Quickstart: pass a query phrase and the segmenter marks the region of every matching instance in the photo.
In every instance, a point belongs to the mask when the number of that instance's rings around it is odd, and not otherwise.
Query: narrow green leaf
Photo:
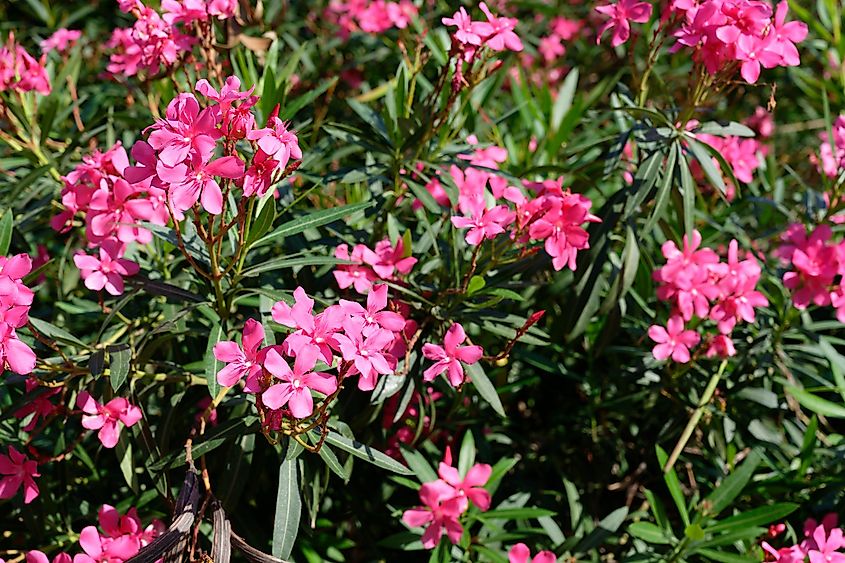
[[[466,366],[467,375],[469,379],[475,387],[481,397],[502,417],[506,416],[501,400],[493,384],[487,376],[479,362]]]
[[[321,226],[344,218],[358,211],[367,209],[375,204],[374,200],[327,209],[319,210],[293,220],[283,224],[267,235],[259,239],[254,243],[253,247],[259,247],[269,243],[279,238],[289,236],[303,232],[307,229]]]
[[[709,533],[729,532],[762,525],[781,519],[795,511],[798,507],[798,504],[788,503],[779,503],[771,505],[758,507],[726,518],[711,526],[706,527],[705,531]]]
[[[761,454],[755,448],[735,471],[723,479],[720,485],[709,495],[704,500],[702,504],[710,515],[715,516],[728,507],[733,500],[740,494],[753,475],[762,460]]]
[[[89,348],[86,344],[68,332],[46,321],[30,316],[29,321],[37,331],[48,338],[67,344],[73,345],[85,349]]]
[[[685,499],[676,471],[673,467],[669,472],[664,474],[664,480],[681,517],[685,525],[689,525],[690,522]],[[665,467],[668,459],[668,455],[660,446],[656,446],[657,455],[659,467]]]
[[[505,520],[532,519],[547,516],[552,516],[556,514],[555,512],[550,510],[532,507],[523,507],[519,508],[511,508],[493,509],[478,515],[478,518],[484,520]]]
[[[414,472],[392,458],[381,452],[357,441],[343,436],[332,430],[327,435],[325,442],[339,449],[347,452],[354,456],[364,460],[377,466],[402,475],[414,475]]]
[[[0,255],[5,256],[8,254],[11,242],[14,219],[13,214],[11,209],[7,209],[3,214],[2,219],[0,219]]]
[[[224,332],[221,325],[217,322],[213,322],[210,330],[204,357],[204,374],[209,393],[212,399],[216,398],[222,387],[217,380],[216,374],[222,367],[222,363],[216,360],[213,351],[215,345],[224,338]]]
[[[633,536],[652,544],[670,544],[670,539],[666,537],[663,529],[652,523],[648,522],[634,522],[628,528],[628,532]]]
[[[280,465],[279,476],[272,541],[272,556],[288,560],[293,549],[298,532],[301,515],[301,502],[297,469],[297,461],[285,459]]]
[[[793,386],[784,386],[786,392],[797,400],[801,405],[817,414],[833,418],[845,418],[845,406],[841,405],[820,397],[804,390]]]

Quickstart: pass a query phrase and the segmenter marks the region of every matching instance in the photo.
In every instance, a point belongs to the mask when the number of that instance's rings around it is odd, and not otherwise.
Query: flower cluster
[[[671,357],[673,361],[683,363],[690,362],[690,350],[700,342],[704,321],[711,321],[717,328],[717,334],[709,334],[706,356],[728,357],[736,353],[730,336],[738,321],[755,322],[755,308],[769,305],[766,297],[755,288],[762,272],[757,260],[750,254],[741,260],[736,239],[730,242],[726,263],[722,262],[716,252],[708,248],[700,248],[702,239],[698,231],[693,231],[692,236],[684,239],[682,251],[671,240],[663,244],[662,253],[668,262],[653,273],[654,280],[658,282],[657,297],[671,305],[671,311],[667,326],[652,325],[648,331],[650,338],[657,343],[653,350],[654,357],[660,361]],[[686,328],[684,323],[691,323],[692,328]]]
[[[845,563],[845,552],[840,551],[845,547],[845,533],[838,526],[837,514],[831,513],[824,517],[821,523],[817,523],[814,519],[810,518],[805,522],[803,532],[804,538],[799,544],[776,549],[767,542],[763,541],[762,546],[766,553],[766,561],[773,561],[781,563],[803,563],[808,560],[812,563]]]
[[[60,28],[39,44],[43,53],[48,53],[54,51],[60,53],[64,53],[74,45],[81,37],[83,33],[79,30],[71,30],[64,28]]]
[[[401,0],[397,2],[384,0],[331,0],[322,15],[323,19],[338,28],[338,35],[344,40],[352,33],[360,31],[372,34],[380,34],[394,28],[399,29],[405,29],[419,12],[416,6],[411,0]]]
[[[7,91],[14,91],[20,93],[35,91],[40,94],[47,95],[51,92],[50,80],[45,68],[46,60],[45,54],[38,60],[31,56],[23,47],[16,43],[14,35],[10,34],[5,45],[0,46],[0,92]]]
[[[842,277],[845,273],[845,241],[832,242],[833,230],[827,225],[819,225],[810,232],[801,224],[791,224],[781,236],[782,245],[775,252],[784,264],[791,268],[784,274],[783,281],[785,286],[792,291],[793,304],[799,309],[806,309],[811,303],[820,306],[833,306],[836,310],[836,316],[841,322],[845,322],[845,288],[842,284]]]
[[[130,508],[124,516],[117,509],[109,505],[103,505],[98,512],[100,531],[93,525],[83,528],[79,535],[79,544],[83,552],[73,556],[72,563],[118,563],[130,559],[162,533],[165,528],[162,522],[154,519],[147,527],[143,526],[135,508]],[[42,551],[32,550],[26,554],[26,563],[48,563],[49,559]],[[67,553],[58,553],[51,563],[71,563],[71,557]]]
[[[482,45],[494,51],[513,51],[518,52],[523,50],[523,45],[521,40],[514,30],[519,21],[514,18],[500,17],[493,14],[484,2],[480,2],[479,7],[486,17],[486,21],[473,21],[463,6],[449,18],[442,18],[443,25],[458,28],[452,35],[452,43],[460,52],[464,60],[471,61],[474,57]]]
[[[278,116],[278,105],[269,117],[265,127],[257,128],[252,109],[258,100],[251,90],[241,92],[239,79],[228,77],[219,92],[205,78],[197,82],[196,89],[209,102],[204,108],[191,93],[181,93],[168,104],[165,117],[149,127],[148,141],[137,141],[131,152],[139,165],[130,168],[131,180],[166,191],[174,213],[180,213],[193,208],[198,202],[209,214],[218,215],[223,212],[225,197],[221,184],[225,185],[226,196],[235,187],[242,188],[244,196],[263,196],[285,171],[291,160],[299,160],[302,156],[297,137]],[[252,148],[251,163],[247,167],[237,150],[238,141]],[[223,153],[218,157],[217,148]]]
[[[23,278],[32,270],[32,260],[27,254],[20,254],[10,257],[0,256],[0,369],[9,370],[21,375],[30,374],[35,367],[36,356],[30,347],[19,339],[16,330],[28,324],[30,308],[34,297],[34,292],[23,283]]]
[[[39,494],[39,489],[33,478],[41,476],[37,471],[37,463],[18,451],[13,447],[9,445],[7,454],[0,454],[0,499],[8,499],[14,497],[19,489],[23,488],[24,503],[29,505]]]
[[[463,169],[455,165],[450,166],[449,173],[459,192],[457,207],[462,215],[453,216],[451,220],[456,228],[468,230],[464,238],[469,245],[478,246],[485,240],[493,239],[507,232],[512,243],[525,245],[533,241],[543,241],[546,252],[552,257],[554,270],[559,270],[565,267],[575,270],[578,251],[589,248],[588,235],[582,225],[586,222],[598,222],[598,218],[590,213],[591,201],[581,194],[574,194],[562,188],[562,178],[540,182],[523,181],[524,189],[508,185],[507,180],[486,169],[496,169],[507,157],[507,153],[498,146],[476,151],[468,158],[470,167]],[[444,203],[443,196],[433,193],[440,203]]]
[[[807,26],[800,22],[787,22],[788,3],[783,1],[773,10],[769,3],[758,0],[708,0],[699,3],[686,0],[673,0],[670,9],[681,22],[679,29],[673,33],[678,43],[672,48],[676,50],[686,47],[694,50],[693,59],[703,65],[712,76],[724,71],[729,77],[739,68],[742,78],[753,85],[758,79],[762,68],[797,66],[800,62],[796,44],[804,40],[808,32]]]
[[[620,0],[616,3],[598,6],[594,9],[599,13],[609,18],[599,30],[596,39],[596,44],[600,43],[602,37],[606,31],[612,30],[611,46],[616,47],[628,41],[631,31],[630,23],[646,23],[651,17],[653,9],[650,3],[638,0]]]
[[[105,290],[112,295],[118,295],[124,292],[124,277],[136,274],[139,266],[123,257],[129,243],[149,243],[153,237],[150,231],[137,225],[141,220],[161,225],[167,224],[167,214],[163,194],[152,188],[133,184],[123,176],[129,166],[128,156],[122,144],[118,143],[104,153],[99,151],[84,157],[82,163],[63,178],[64,185],[61,195],[63,210],[51,219],[51,226],[62,233],[70,230],[77,215],[83,216],[87,246],[95,251],[95,257],[80,250],[74,257],[74,262],[80,270],[86,286],[93,291]]]
[[[293,330],[281,344],[262,347],[265,334],[261,324],[251,318],[245,323],[241,346],[233,341],[218,342],[214,348],[215,359],[227,364],[217,374],[218,383],[225,386],[234,386],[244,379],[246,392],[260,395],[260,403],[272,411],[283,409],[295,419],[309,418],[314,412],[312,390],[328,397],[335,393],[344,379],[359,374],[358,388],[365,391],[373,390],[379,376],[393,373],[397,365],[396,348],[404,346],[405,319],[400,314],[388,309],[387,285],[375,285],[368,295],[366,306],[342,299],[319,313],[314,313],[314,300],[308,297],[302,288],[295,289],[293,306],[281,301],[276,303],[270,312],[274,321]],[[336,375],[317,370],[318,361],[328,370],[337,369]]]
[[[351,263],[338,265],[333,273],[338,285],[342,289],[353,287],[358,293],[365,294],[369,292],[374,282],[380,280],[392,282],[399,282],[403,276],[407,276],[418,260],[411,256],[411,247],[406,248],[403,239],[398,239],[395,245],[390,242],[389,238],[385,238],[372,249],[363,244],[356,244],[350,253],[348,245],[342,244],[336,247],[334,254],[337,259]]]
[[[118,442],[122,426],[131,427],[142,418],[141,409],[133,405],[126,399],[121,397],[115,398],[104,404],[98,403],[88,392],[84,391],[77,396],[77,405],[83,410],[82,424],[84,428],[91,430],[99,430],[98,438],[105,448],[114,448]]]
[[[460,521],[461,516],[469,510],[470,504],[474,505],[483,512],[489,509],[492,495],[484,488],[492,474],[492,466],[485,464],[475,464],[467,472],[466,476],[461,476],[458,470],[452,466],[451,453],[447,448],[445,459],[439,464],[438,471],[439,479],[423,484],[419,491],[419,496],[423,506],[407,510],[403,513],[402,520],[408,527],[426,527],[422,537],[422,544],[427,549],[432,549],[439,543],[444,531],[451,543],[457,544],[463,532],[463,527]]]

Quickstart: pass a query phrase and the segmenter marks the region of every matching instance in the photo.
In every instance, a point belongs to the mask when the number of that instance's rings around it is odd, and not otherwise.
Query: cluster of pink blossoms
[[[841,283],[845,272],[845,240],[832,241],[833,232],[829,225],[819,225],[810,233],[802,224],[791,224],[781,236],[782,243],[775,253],[790,269],[783,275],[784,286],[791,290],[794,305],[799,309],[806,309],[811,303],[820,306],[833,306],[836,310],[836,316],[841,322],[845,322],[845,286]]]
[[[115,29],[106,46],[113,50],[107,69],[108,73],[133,76],[142,71],[155,75],[162,68],[172,68],[197,42],[196,36],[191,27],[197,25],[207,25],[215,19],[227,19],[233,17],[237,8],[237,0],[162,0],[161,13],[137,0],[119,0],[120,9],[136,17],[136,21],[131,28]]]
[[[129,243],[137,242],[143,244],[149,243],[153,237],[149,230],[137,226],[141,220],[161,225],[167,224],[167,214],[164,193],[130,183],[124,175],[129,165],[129,160],[125,149],[118,143],[104,153],[97,151],[83,158],[83,162],[63,178],[64,186],[61,196],[63,211],[51,219],[51,226],[62,233],[70,230],[77,215],[84,216],[85,235],[89,248],[95,250],[95,255],[89,255],[80,250],[74,257],[74,262],[80,270],[86,286],[93,291],[105,290],[112,295],[118,295],[124,292],[124,277],[136,274],[139,266],[123,257]]]
[[[63,552],[58,554],[52,559],[52,563],[121,563],[135,556],[141,549],[150,543],[166,529],[163,523],[154,519],[147,527],[143,526],[135,508],[131,508],[124,516],[117,509],[109,505],[104,505],[97,511],[101,531],[92,525],[85,527],[80,533],[78,542],[83,551],[73,556]],[[26,563],[51,563],[46,554],[36,549],[26,553]]]
[[[65,187],[62,192],[63,211],[52,220],[53,229],[64,231],[71,229],[75,216],[84,215],[85,233],[89,248],[97,250],[97,257],[81,253],[74,257],[88,288],[118,295],[124,291],[123,278],[138,273],[138,265],[124,258],[128,243],[150,243],[153,234],[138,224],[144,221],[157,225],[165,225],[171,220],[182,221],[183,212],[201,205],[209,214],[221,214],[224,204],[223,183],[227,192],[233,187],[241,188],[245,197],[263,196],[284,173],[290,162],[303,157],[296,136],[277,115],[278,108],[269,116],[266,127],[258,128],[252,110],[258,98],[240,90],[240,81],[235,77],[229,77],[219,92],[203,79],[196,84],[196,90],[210,102],[203,108],[193,94],[179,94],[167,107],[165,117],[149,127],[148,141],[138,140],[130,152],[136,164],[131,165],[125,150],[119,143],[104,153],[97,152],[83,158],[83,162],[64,178]],[[252,149],[252,158],[248,167],[237,153],[238,142]],[[221,156],[215,155],[218,149],[225,153]]]
[[[409,527],[426,527],[422,537],[422,544],[427,549],[433,549],[440,541],[444,531],[451,543],[457,544],[463,532],[463,527],[459,519],[468,510],[471,503],[483,512],[489,509],[492,495],[484,488],[493,472],[491,466],[486,464],[475,464],[468,470],[466,475],[462,477],[457,469],[452,466],[451,453],[448,447],[444,461],[439,464],[438,471],[439,479],[423,484],[419,491],[419,496],[423,506],[405,511],[401,520]]]
[[[43,53],[48,53],[54,51],[60,53],[64,53],[74,45],[82,37],[82,32],[78,30],[69,30],[65,28],[60,28],[52,34],[46,39],[39,43]]]
[[[676,50],[686,47],[694,49],[694,59],[705,67],[710,74],[714,75],[726,69],[731,73],[738,65],[743,79],[752,84],[758,80],[762,68],[767,68],[796,66],[800,64],[799,54],[795,44],[804,40],[808,32],[807,26],[800,22],[787,22],[788,3],[782,0],[774,10],[769,3],[758,0],[707,0],[701,3],[688,0],[673,0],[669,8],[672,15],[680,19],[682,25],[673,33],[678,43],[672,48]]]
[[[460,387],[466,380],[463,365],[471,365],[477,363],[483,355],[482,346],[474,345],[461,346],[467,337],[462,324],[454,323],[445,334],[443,346],[429,343],[424,344],[422,351],[425,358],[436,362],[424,371],[424,380],[428,382],[433,381],[436,376],[446,372],[449,383],[455,387]]]
[[[223,386],[234,386],[244,379],[246,392],[260,395],[262,405],[273,411],[266,419],[272,423],[276,417],[288,414],[297,419],[310,417],[314,410],[312,390],[328,396],[334,393],[343,379],[358,374],[358,388],[364,391],[373,390],[379,377],[395,372],[398,357],[405,353],[405,318],[388,307],[387,285],[375,285],[368,295],[366,305],[342,299],[319,313],[314,313],[314,300],[308,297],[302,288],[295,289],[293,306],[281,301],[273,306],[271,314],[274,321],[293,330],[281,344],[262,347],[265,334],[261,324],[251,318],[245,323],[241,346],[232,341],[218,342],[214,348],[215,359],[228,364],[217,373],[217,381]],[[319,361],[327,370],[337,369],[336,375],[315,370]]]
[[[841,551],[845,546],[845,534],[842,529],[838,527],[838,519],[836,514],[832,513],[824,517],[821,523],[817,523],[813,518],[809,519],[805,522],[803,531],[804,539],[797,545],[776,549],[767,542],[761,543],[766,555],[766,561],[772,561],[782,563],[804,563],[809,559],[810,563],[845,563],[845,554]]]
[[[360,31],[372,34],[380,34],[394,28],[399,29],[406,29],[418,12],[416,5],[410,0],[401,0],[397,2],[384,0],[331,0],[322,15],[322,19],[337,27],[339,36],[343,39],[347,39],[351,33]]]
[[[33,91],[43,95],[48,95],[51,91],[50,80],[45,68],[46,56],[42,55],[41,59],[34,59],[23,47],[16,43],[14,35],[10,34],[6,43],[0,46],[0,92],[11,91],[22,93]]]
[[[471,165],[464,170],[454,164],[449,171],[452,180],[459,189],[457,208],[462,215],[452,217],[452,224],[459,229],[468,229],[465,239],[468,244],[475,246],[506,233],[513,243],[525,245],[533,241],[543,241],[546,252],[551,256],[555,271],[568,267],[574,271],[578,251],[589,248],[588,235],[582,225],[587,222],[599,222],[598,218],[590,213],[591,201],[581,194],[574,194],[562,188],[562,179],[539,182],[523,181],[525,190],[509,185],[506,179],[486,169],[498,169],[498,165],[506,160],[507,152],[501,147],[488,147],[465,157]],[[439,203],[449,205],[449,198],[436,178],[427,187]]]
[[[594,9],[599,13],[609,18],[599,30],[596,39],[596,44],[600,43],[602,37],[606,31],[612,30],[611,46],[616,47],[624,43],[630,38],[631,30],[630,23],[646,23],[651,17],[653,9],[650,3],[638,0],[621,0],[612,4],[598,6]]]
[[[494,51],[503,51],[507,50],[519,52],[524,48],[522,42],[514,30],[518,22],[515,18],[500,17],[493,14],[484,2],[480,2],[479,7],[486,17],[486,21],[473,21],[463,6],[449,18],[442,18],[443,25],[457,27],[457,31],[452,34],[453,45],[458,45],[465,60],[469,60],[473,58],[478,48],[485,46]]]
[[[676,362],[685,363],[690,361],[690,349],[698,345],[701,340],[702,323],[707,320],[714,322],[718,332],[708,335],[707,357],[732,357],[736,352],[730,334],[739,321],[753,323],[755,319],[755,308],[769,305],[766,297],[755,288],[762,272],[757,260],[749,253],[744,260],[740,258],[737,240],[730,241],[726,263],[722,262],[716,252],[708,248],[700,248],[702,239],[698,231],[693,231],[692,238],[685,238],[682,251],[671,240],[663,244],[662,251],[667,263],[653,273],[653,278],[659,284],[656,297],[669,303],[672,308],[667,326],[652,325],[648,331],[649,337],[658,344],[653,349],[653,356],[660,361],[669,358]],[[685,328],[685,322],[694,324],[694,329]]]
[[[400,282],[402,277],[408,275],[418,260],[410,255],[411,248],[406,249],[401,238],[393,245],[388,238],[384,238],[372,249],[363,244],[356,244],[350,252],[347,244],[340,244],[335,250],[334,254],[336,258],[352,263],[338,265],[333,273],[338,285],[342,289],[353,287],[358,293],[365,294],[369,292],[374,282],[380,280],[392,282]]]
[[[36,356],[30,347],[19,339],[16,330],[26,325],[34,296],[34,292],[21,281],[32,270],[32,260],[27,254],[20,254],[10,257],[0,256],[0,369],[8,370],[21,375],[30,374],[35,367]]]

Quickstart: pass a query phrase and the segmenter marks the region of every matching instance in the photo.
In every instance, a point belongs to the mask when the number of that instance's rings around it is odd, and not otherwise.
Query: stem
[[[701,418],[715,391],[716,387],[726,368],[727,364],[727,360],[723,360],[717,372],[711,378],[707,386],[699,404],[691,417],[663,469],[665,474],[672,470],[674,465],[690,438],[693,432]]]

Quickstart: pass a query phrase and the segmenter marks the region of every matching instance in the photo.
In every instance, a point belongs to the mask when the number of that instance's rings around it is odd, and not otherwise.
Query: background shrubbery
[[[221,559],[220,520],[224,512],[235,534],[233,558],[245,557],[240,543],[295,561],[507,561],[521,561],[519,542],[560,561],[761,561],[783,546],[802,545],[781,561],[816,557],[815,521],[839,510],[844,478],[840,419],[845,418],[843,186],[845,179],[845,46],[842,6],[832,1],[790,3],[787,18],[801,64],[779,50],[758,68],[740,47],[724,47],[712,61],[718,18],[691,40],[696,8],[683,2],[596,4],[499,2],[488,9],[514,31],[495,44],[489,28],[478,28],[481,46],[459,39],[449,21],[457,7],[447,2],[150,2],[30,0],[0,4],[0,154],[0,255],[31,255],[31,268],[0,266],[2,356],[7,368],[0,391],[0,551],[0,557],[14,562],[68,554],[113,562],[127,560],[162,533],[182,508],[178,494],[196,486],[186,556]],[[223,387],[216,376],[244,332],[263,330],[265,350],[246,357],[260,365],[273,347],[293,366],[303,344],[281,345],[302,323],[288,308],[311,298],[338,331],[350,335],[351,301],[363,304],[384,285],[400,327],[385,332],[390,374],[373,374],[371,391],[339,342],[316,367],[343,387],[301,420],[263,403],[270,372],[254,368],[255,388]],[[189,120],[189,96],[211,111],[217,153],[241,163],[218,179],[226,209],[215,215],[205,199],[166,209],[177,182],[138,169],[165,158],[155,132]],[[448,520],[459,520],[464,533],[423,545],[420,528],[403,525],[451,465],[464,475],[474,464],[487,493],[440,499]],[[457,363],[469,378],[428,375],[453,324],[464,328],[471,351]],[[764,43],[786,8],[765,3],[708,1],[715,11],[747,10],[758,29],[742,32]],[[678,322],[687,331],[690,358],[655,348]],[[18,491],[18,453],[37,464],[37,497]],[[241,120],[212,98],[231,76]],[[282,139],[264,180],[245,181],[269,153],[269,139]],[[117,202],[121,181],[131,185],[134,211]],[[697,309],[681,302],[692,287],[707,296]],[[837,549],[835,517],[827,516],[830,555]],[[42,57],[40,43],[61,28],[82,33],[56,36]],[[620,36],[622,5],[628,10],[631,38]],[[465,6],[472,21],[488,21],[480,6]],[[738,314],[731,308],[754,292],[752,305]],[[119,440],[95,431],[114,422]],[[701,237],[699,254],[677,252]],[[125,260],[98,277],[109,260]]]

